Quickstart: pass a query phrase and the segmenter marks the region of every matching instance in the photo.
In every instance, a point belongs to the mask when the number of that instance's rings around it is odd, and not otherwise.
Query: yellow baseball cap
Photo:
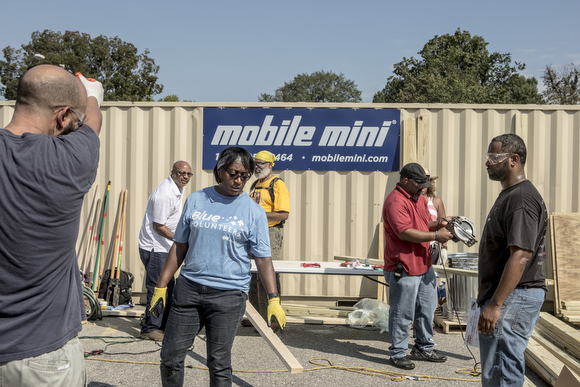
[[[265,150],[258,152],[254,158],[254,159],[258,159],[261,160],[271,163],[273,167],[276,160],[276,159],[275,155],[268,151]]]

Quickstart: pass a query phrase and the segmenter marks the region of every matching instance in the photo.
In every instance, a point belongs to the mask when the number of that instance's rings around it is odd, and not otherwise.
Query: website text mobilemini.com
[[[366,154],[362,155],[350,155],[346,156],[339,154],[330,154],[326,155],[312,155],[312,162],[345,162],[354,163],[352,162],[361,163],[384,163],[388,162],[388,156],[367,156]]]

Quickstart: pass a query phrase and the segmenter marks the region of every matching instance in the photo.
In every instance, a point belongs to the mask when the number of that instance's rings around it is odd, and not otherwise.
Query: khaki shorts
[[[84,352],[80,341],[77,336],[70,340],[62,347],[54,351],[34,357],[4,363],[0,363],[0,387],[16,386],[31,387],[49,386],[54,387],[60,386],[67,387],[86,386],[86,373],[84,359]]]

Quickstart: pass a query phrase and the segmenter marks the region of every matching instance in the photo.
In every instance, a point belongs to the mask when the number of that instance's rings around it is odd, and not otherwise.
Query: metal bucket
[[[448,286],[448,295],[447,300],[448,304],[448,318],[454,320],[458,318],[463,322],[467,322],[467,319],[470,306],[470,301],[472,297],[477,297],[478,287],[478,281],[477,277],[466,276],[454,274],[450,276]],[[457,253],[448,255],[449,267],[461,269],[477,271],[478,267],[478,253]]]

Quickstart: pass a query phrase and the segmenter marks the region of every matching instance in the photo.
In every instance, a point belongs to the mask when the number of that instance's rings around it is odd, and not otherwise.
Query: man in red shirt
[[[383,208],[383,218],[385,234],[384,271],[385,278],[389,285],[389,330],[391,342],[390,351],[390,363],[396,367],[409,370],[415,367],[411,359],[438,362],[445,362],[447,357],[434,350],[433,333],[433,317],[437,305],[436,284],[429,247],[431,240],[444,243],[453,238],[452,234],[443,226],[447,224],[445,219],[431,221],[425,197],[421,194],[424,188],[430,187],[429,178],[420,164],[408,163],[400,171],[400,180],[396,187],[386,198]],[[409,357],[406,354],[412,322],[416,333],[415,344]]]

